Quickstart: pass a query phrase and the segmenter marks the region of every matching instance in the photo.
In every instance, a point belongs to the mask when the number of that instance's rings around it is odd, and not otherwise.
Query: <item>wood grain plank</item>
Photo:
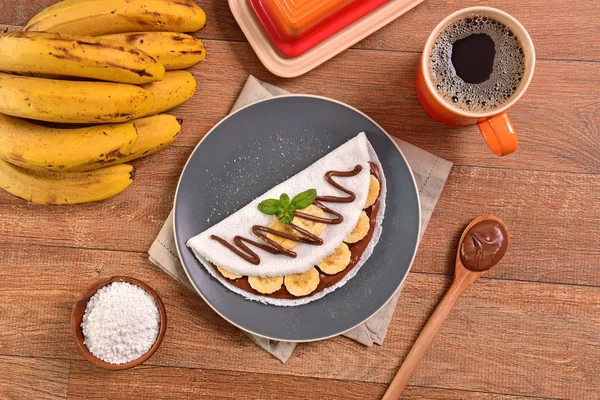
[[[302,399],[359,400],[380,399],[385,390],[385,385],[373,383],[297,377],[282,375],[273,375],[227,371],[153,366],[142,366],[116,375],[96,368],[82,361],[72,362],[69,389],[69,399],[101,399],[160,398],[165,400],[195,398],[224,399]],[[412,400],[422,399],[473,400],[515,400],[532,398],[526,397],[446,389],[415,387],[408,387],[403,394],[403,399]]]
[[[528,92],[510,114],[520,137],[520,150],[509,157],[499,158],[492,154],[475,127],[459,128],[446,127],[430,118],[420,104],[414,91],[414,71],[419,55],[381,51],[350,50],[305,76],[292,80],[274,78],[264,69],[247,43],[211,41],[206,43],[209,59],[192,69],[200,85],[196,97],[172,112],[184,120],[184,132],[174,146],[193,147],[216,123],[228,114],[249,74],[265,79],[294,93],[305,93],[330,97],[356,107],[371,117],[392,135],[461,165],[490,166],[513,169],[551,170],[593,173],[600,173],[600,102],[596,95],[600,90],[600,76],[597,72],[599,64],[590,62],[540,61],[533,81]]]
[[[92,366],[86,362],[73,362],[69,387],[69,399],[121,399],[142,398],[180,399],[185,398],[226,399],[336,399],[353,400],[379,398],[385,389],[384,385],[364,382],[346,382],[334,380],[307,378],[279,375],[246,373],[229,371],[147,366],[142,366],[116,375]]]
[[[3,286],[11,289],[0,291],[1,314],[7,327],[0,332],[0,351],[23,356],[71,357],[75,360],[84,360],[75,352],[68,329],[68,312],[55,314],[53,324],[66,326],[48,335],[48,322],[42,311],[56,307],[67,308],[85,288],[101,278],[117,275],[129,275],[145,281],[161,295],[167,310],[170,325],[162,345],[147,365],[210,369],[357,381],[385,384],[389,382],[431,312],[449,285],[449,277],[419,273],[410,273],[384,345],[367,348],[341,336],[327,341],[299,345],[291,359],[284,365],[257,347],[241,332],[220,318],[195,294],[160,272],[139,253],[113,252],[2,244],[0,252],[8,256],[0,259],[0,270]],[[421,386],[527,396],[592,399],[600,390],[600,377],[597,373],[600,363],[600,288],[483,279],[466,291],[410,384]],[[33,310],[24,314],[17,302],[37,297],[44,300],[33,304]],[[28,276],[23,276],[23,265],[27,265]],[[57,290],[46,290],[55,283]]]
[[[2,328],[0,334],[0,354],[60,358],[71,358],[76,352],[74,341],[70,333],[70,323],[71,311],[78,294],[72,290],[57,289],[49,288],[53,286],[59,287],[66,285],[61,285],[59,276],[55,275],[44,283],[36,283],[31,285],[26,289],[9,288],[7,272],[2,271],[0,275],[3,281],[0,293],[0,314],[2,321]],[[29,269],[25,266],[21,265],[18,280],[26,282],[30,280],[25,272]]]
[[[541,172],[464,167],[455,167],[443,192],[420,247],[413,271],[452,274],[456,245],[460,233],[470,220],[481,214],[493,214],[503,219],[511,230],[513,240],[505,261],[489,274],[497,278],[600,286],[600,275],[596,272],[600,261],[600,217],[595,206],[600,200],[600,175]],[[0,192],[0,241],[28,245],[48,245],[146,252],[158,233],[171,208],[178,175],[189,151],[178,148],[170,148],[161,153],[136,163],[138,167],[135,184],[121,195],[101,203],[77,206],[56,207],[34,205]]]
[[[51,360],[47,359],[9,356],[0,356],[0,399],[11,399],[15,400],[24,399],[37,399],[41,400],[50,399],[65,399],[67,394],[67,389],[69,373],[69,360]]]
[[[454,400],[503,400],[536,399],[545,399],[541,397],[525,396],[518,396],[495,393],[491,393],[472,391],[468,391],[452,389],[431,388],[412,386],[409,385],[402,394],[402,400],[431,400],[435,399]]]
[[[510,13],[519,19],[528,30],[535,44],[538,57],[577,60],[600,60],[600,42],[593,40],[586,40],[581,38],[593,38],[598,34],[600,11],[594,1],[560,2],[549,3],[543,0],[532,0],[525,2],[502,0],[447,0],[443,2],[433,1],[426,1],[422,4],[386,27],[360,42],[357,47],[372,49],[420,52],[430,32],[444,17],[461,8],[480,5],[496,7]],[[207,14],[207,27],[195,35],[202,38],[241,41],[246,40],[232,16],[226,1],[220,0],[198,0],[197,3],[204,8]],[[56,2],[56,0],[37,0],[33,1],[5,0],[0,5],[0,23],[19,25],[25,25],[31,17],[46,7]]]

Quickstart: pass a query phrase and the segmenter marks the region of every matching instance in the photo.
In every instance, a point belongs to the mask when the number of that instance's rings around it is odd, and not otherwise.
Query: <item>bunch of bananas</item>
[[[181,32],[193,32],[202,28],[206,21],[205,12],[192,0],[64,0],[44,10],[32,18],[24,30],[0,34],[0,187],[12,194],[38,204],[75,204],[102,200],[120,193],[134,181],[134,167],[124,163],[160,151],[172,143],[181,132],[181,121],[174,116],[163,113],[176,107],[192,97],[196,89],[196,81],[190,72],[181,71],[205,59],[206,51],[201,41]]]

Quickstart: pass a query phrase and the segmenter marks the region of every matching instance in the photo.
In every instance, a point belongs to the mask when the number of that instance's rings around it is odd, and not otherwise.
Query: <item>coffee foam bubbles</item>
[[[508,101],[518,88],[522,79],[525,67],[525,58],[522,46],[519,40],[510,29],[500,22],[481,15],[472,15],[453,22],[439,34],[430,51],[429,58],[429,69],[432,82],[438,93],[452,106],[469,112],[486,112],[499,108]],[[451,60],[453,43],[474,34],[486,34],[494,41],[496,54],[494,60],[493,71],[488,80],[482,83],[475,84],[466,82],[457,75]]]

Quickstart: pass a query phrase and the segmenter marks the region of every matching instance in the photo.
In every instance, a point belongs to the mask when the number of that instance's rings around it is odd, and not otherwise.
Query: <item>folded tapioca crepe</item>
[[[344,284],[355,275],[371,254],[381,235],[381,225],[384,216],[386,187],[384,174],[376,154],[364,132],[355,137],[292,177],[276,186],[217,224],[188,240],[187,245],[212,275],[231,290],[249,299],[276,305],[289,306],[304,304],[322,297]],[[234,243],[234,237],[239,236],[267,246],[272,246],[255,234],[254,226],[286,228],[277,222],[277,216],[265,214],[258,210],[258,205],[265,199],[279,199],[284,192],[292,198],[308,189],[316,189],[318,198],[310,207],[299,211],[314,214],[315,210],[327,218],[336,219],[333,215],[316,208],[329,208],[343,217],[341,222],[327,223],[314,232],[322,240],[322,244],[293,243],[269,234],[270,239],[282,244],[295,253],[295,257],[264,249],[244,240],[247,250]],[[326,268],[326,263],[347,259],[351,253],[354,258],[360,246],[362,254],[349,271],[341,271],[339,280],[330,277],[336,274]],[[259,263],[250,261],[215,239],[216,236],[246,254],[248,249],[258,257]],[[365,232],[364,225],[367,218],[375,223],[368,224],[369,235],[359,243],[349,238],[355,236],[360,225]],[[346,202],[326,201],[327,197],[348,198],[347,193],[332,185],[332,180],[355,195],[354,200]],[[332,176],[329,180],[325,177],[329,171],[344,172],[353,172],[352,176]],[[316,287],[314,282],[318,275],[332,283]],[[296,215],[291,223],[306,228],[308,224]],[[308,279],[314,287],[297,289],[296,283],[305,284]],[[376,205],[366,209],[366,204],[374,202],[373,193],[377,198]],[[378,169],[377,180],[372,175],[372,168]],[[274,293],[265,293],[264,287],[273,289]],[[239,280],[246,280],[251,286],[241,284]],[[297,231],[291,230],[294,235],[305,236]],[[372,214],[368,218],[364,210]]]

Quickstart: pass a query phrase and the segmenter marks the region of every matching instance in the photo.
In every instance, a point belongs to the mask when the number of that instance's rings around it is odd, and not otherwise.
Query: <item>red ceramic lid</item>
[[[251,6],[263,27],[278,51],[286,57],[295,57],[302,54],[390,0],[249,0]]]

